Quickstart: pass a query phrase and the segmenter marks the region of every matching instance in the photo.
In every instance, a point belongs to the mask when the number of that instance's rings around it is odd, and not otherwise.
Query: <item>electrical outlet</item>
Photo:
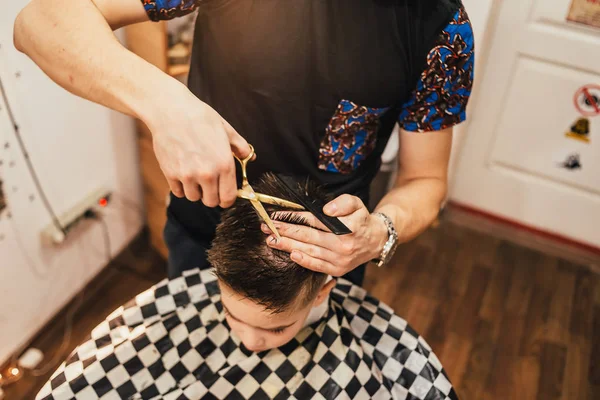
[[[111,195],[110,191],[103,189],[98,189],[90,194],[68,211],[57,217],[58,221],[64,232],[59,229],[53,221],[41,233],[43,242],[49,244],[58,244],[63,243],[66,239],[70,230],[82,220],[86,217],[86,213],[90,211],[97,211],[106,206]]]

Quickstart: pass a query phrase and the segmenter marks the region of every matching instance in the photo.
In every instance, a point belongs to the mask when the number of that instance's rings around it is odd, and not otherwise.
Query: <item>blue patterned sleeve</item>
[[[196,9],[198,3],[203,0],[141,0],[145,10],[150,20],[155,21],[172,19],[183,16],[190,13]]]
[[[449,128],[462,122],[466,119],[466,107],[470,97],[474,74],[474,41],[472,27],[465,10],[461,8],[442,32],[427,57],[427,65],[420,77],[415,90],[403,107],[399,117],[399,126],[408,131],[420,132],[437,131]]]

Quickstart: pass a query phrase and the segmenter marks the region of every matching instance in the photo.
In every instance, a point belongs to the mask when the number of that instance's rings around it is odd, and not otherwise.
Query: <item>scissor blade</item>
[[[259,193],[255,193],[256,197],[261,203],[265,203],[279,206],[284,208],[288,208],[298,210],[303,210],[305,209],[302,205],[286,200],[268,195],[263,194]]]
[[[278,232],[273,222],[268,214],[260,202],[259,200],[253,199],[254,200],[249,200],[261,218],[275,235],[278,239],[282,239]]]
[[[248,200],[257,200],[263,203],[279,206],[283,208],[286,208],[300,211],[305,210],[305,207],[299,204],[290,201],[275,197],[242,189],[238,189],[237,193],[237,197]]]

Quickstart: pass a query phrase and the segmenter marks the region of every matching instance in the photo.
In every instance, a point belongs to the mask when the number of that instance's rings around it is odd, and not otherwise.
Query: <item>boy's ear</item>
[[[315,307],[321,304],[328,296],[335,285],[336,283],[336,279],[332,279],[325,283],[317,295],[313,304]]]

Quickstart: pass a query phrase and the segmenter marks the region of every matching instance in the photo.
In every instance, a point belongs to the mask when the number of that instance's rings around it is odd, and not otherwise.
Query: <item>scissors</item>
[[[255,154],[253,146],[249,144],[250,152],[246,158],[242,159],[238,158],[234,153],[234,157],[240,162],[242,170],[242,187],[237,192],[237,198],[248,199],[260,217],[279,240],[281,238],[272,220],[262,204],[263,203],[280,206],[281,207],[296,210],[305,210],[305,207],[299,204],[275,197],[255,192],[248,182],[246,169],[248,161],[251,161]]]

